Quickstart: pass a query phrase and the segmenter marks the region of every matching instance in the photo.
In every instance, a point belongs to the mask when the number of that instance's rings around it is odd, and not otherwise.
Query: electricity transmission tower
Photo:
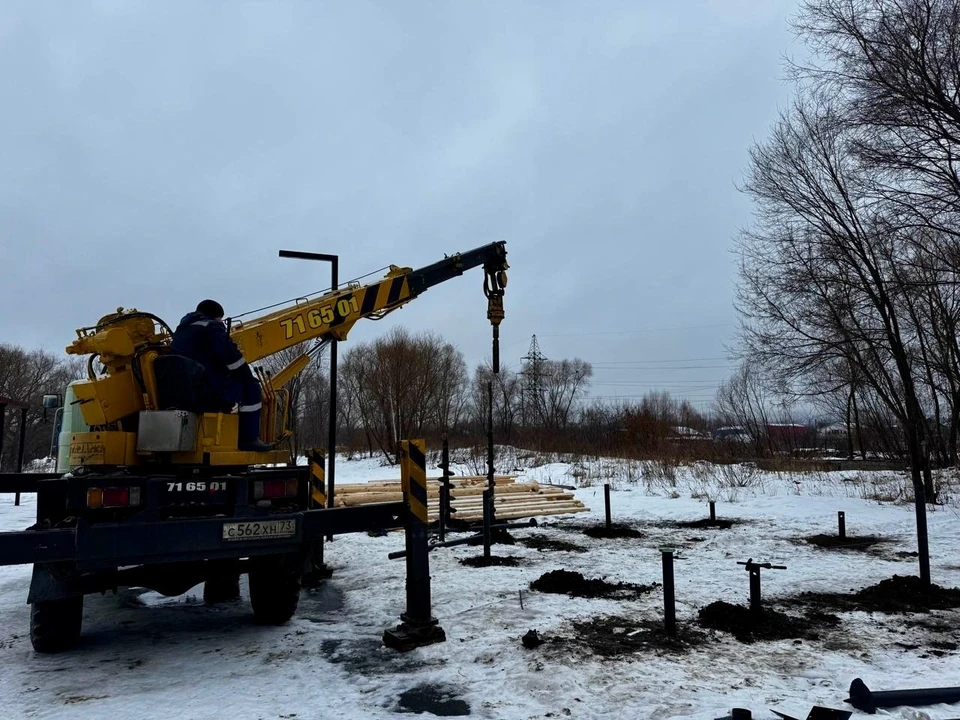
[[[521,389],[521,426],[526,426],[528,419],[538,421],[542,420],[542,410],[543,388],[546,358],[540,350],[536,335],[534,333],[527,354],[522,358],[523,368],[519,374],[524,377]]]

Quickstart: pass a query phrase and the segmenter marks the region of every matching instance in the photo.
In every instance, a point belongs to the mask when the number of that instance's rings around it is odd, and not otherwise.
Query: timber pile
[[[585,512],[589,509],[570,492],[554,486],[540,484],[536,482],[517,482],[514,475],[495,475],[495,514],[498,521],[570,513]],[[481,522],[483,518],[482,498],[488,482],[486,476],[451,476],[451,517],[456,520],[471,522]],[[337,484],[335,488],[335,504],[340,507],[402,500],[401,481],[381,480],[367,483]],[[438,522],[441,479],[436,477],[427,479],[429,522]]]

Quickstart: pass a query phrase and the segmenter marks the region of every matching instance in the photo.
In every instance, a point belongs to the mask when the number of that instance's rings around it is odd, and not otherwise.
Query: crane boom
[[[419,269],[392,266],[384,278],[362,286],[349,286],[265,315],[248,322],[231,321],[231,335],[249,364],[308,340],[345,340],[356,322],[363,318],[381,316],[406,304],[430,288],[462,274],[469,269],[482,265],[485,270],[485,291],[489,302],[488,317],[494,325],[494,339],[496,356],[499,320],[503,317],[502,294],[506,281],[506,251],[504,242],[497,242],[450,256]]]
[[[308,341],[344,340],[357,322],[364,318],[379,318],[413,300],[428,289],[478,266],[484,267],[484,292],[488,300],[488,317],[493,329],[493,372],[499,372],[499,325],[504,316],[503,301],[507,267],[505,242],[500,241],[458,253],[418,269],[391,265],[384,278],[365,285],[354,283],[308,300],[302,300],[249,321],[230,321],[230,335],[249,364]],[[71,445],[101,447],[103,437],[108,439],[123,464],[138,461],[134,450],[140,413],[155,411],[167,406],[161,399],[154,363],[162,361],[169,351],[173,333],[168,325],[154,315],[134,309],[120,309],[101,318],[95,326],[77,329],[77,337],[66,349],[68,354],[88,355],[88,379],[72,384],[84,421],[97,432]],[[256,370],[263,384],[265,428],[268,437],[277,436],[272,429],[278,405],[275,395],[309,363],[305,353],[269,378],[261,367]],[[224,463],[237,455],[223,444],[221,429],[212,430],[216,450],[196,450],[190,458],[220,454]],[[236,418],[224,420],[216,414],[205,413],[217,429],[223,421],[235,424]],[[93,370],[96,357],[104,369],[99,374]]]

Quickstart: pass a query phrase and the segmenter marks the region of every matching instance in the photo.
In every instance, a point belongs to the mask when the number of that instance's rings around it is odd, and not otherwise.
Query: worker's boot
[[[239,443],[239,450],[254,452],[265,452],[274,449],[272,445],[257,439]]]

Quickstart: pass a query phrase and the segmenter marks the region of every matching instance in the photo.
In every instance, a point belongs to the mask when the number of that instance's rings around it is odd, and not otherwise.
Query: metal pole
[[[337,371],[338,341],[334,339],[330,344],[330,389],[328,431],[328,467],[327,471],[328,489],[327,501],[329,509],[334,507],[336,451],[337,435]],[[338,256],[330,256],[331,268],[331,287],[335,292],[338,288]],[[332,541],[333,537],[330,533],[326,539]]]
[[[6,403],[0,403],[0,472],[2,472],[3,462],[4,431],[4,427],[5,413],[7,405]]]
[[[492,497],[490,489],[483,492],[483,529],[484,551],[484,558],[489,559],[491,555],[492,529],[491,531],[492,519]]]
[[[19,442],[17,462],[17,474],[22,473],[23,469],[24,452],[25,446],[26,423],[28,407],[21,407],[21,412],[19,434]],[[20,506],[20,492],[15,492],[15,505]]]
[[[606,529],[610,530],[612,526],[611,514],[610,491],[610,487],[609,483],[605,483],[604,486],[605,518],[606,522]]]
[[[337,423],[337,339],[330,339],[330,411],[329,416],[327,466],[326,476],[328,485],[327,494],[327,507],[331,508],[335,507],[335,470]],[[329,262],[331,266],[331,291],[338,291],[339,255],[296,251],[280,250],[278,255],[281,257]],[[333,540],[332,534],[327,534],[327,540]]]
[[[838,511],[838,533],[840,538],[846,538],[845,519],[845,513],[842,511]]]
[[[674,567],[673,548],[661,548],[663,581],[664,613],[665,630],[667,635],[673,637],[676,635],[676,615],[675,598]]]
[[[440,542],[444,542],[445,538],[447,515],[449,511],[449,505],[450,499],[449,495],[450,487],[449,458],[449,447],[448,438],[444,435],[442,443],[442,458],[441,462],[442,474],[442,482],[440,490],[439,506],[439,538]]]
[[[488,395],[488,446],[487,450],[488,474],[488,482],[490,522],[495,521],[495,516],[493,504],[495,493],[494,464],[493,420],[493,406],[492,381],[488,381],[487,385]]]
[[[760,568],[751,565],[748,569],[749,571],[750,597],[750,608],[753,613],[762,613],[761,600]]]
[[[716,522],[715,500],[709,500],[710,518],[710,522]]]
[[[915,514],[917,526],[919,573],[923,587],[929,589],[931,584],[931,578],[928,533],[927,524],[925,490],[921,481],[915,489]]]

